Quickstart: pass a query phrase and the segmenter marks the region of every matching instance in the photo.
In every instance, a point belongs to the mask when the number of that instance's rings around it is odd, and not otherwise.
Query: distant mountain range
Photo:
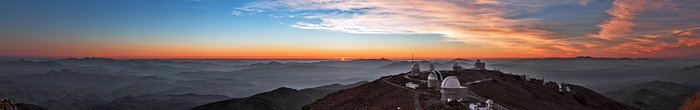
[[[664,80],[665,80],[674,82],[687,84],[692,85],[696,87],[700,87],[700,64],[692,66],[683,68],[679,70],[673,71],[667,74],[664,74],[661,76],[663,81]]]
[[[621,102],[640,108],[647,110],[668,110],[679,109],[686,100],[687,99],[700,89],[700,65],[695,65],[693,66],[685,67],[679,70],[671,71],[660,75],[658,80],[633,84],[633,83],[616,84],[611,88],[615,89],[603,91],[604,95]]]
[[[228,99],[229,97],[222,95],[207,95],[187,94],[182,95],[152,95],[130,96],[126,96],[118,98],[108,103],[101,104],[91,108],[91,109],[96,110],[182,110],[191,108],[196,106],[213,102],[221,100]]]
[[[215,102],[208,104],[203,105],[192,108],[191,110],[296,110],[300,109],[304,106],[309,104],[325,96],[330,93],[335,91],[358,86],[368,82],[359,82],[353,84],[345,85],[341,85],[335,84],[312,88],[298,90],[284,87],[280,88],[267,92],[260,93],[249,97],[243,98],[239,98]]]
[[[6,97],[18,103],[35,104],[53,110],[89,110],[98,107],[105,109],[156,109],[168,104],[175,104],[183,106],[168,106],[164,109],[179,108],[191,108],[206,103],[228,99],[245,99],[265,91],[277,90],[281,93],[286,91],[290,94],[306,93],[311,91],[303,88],[314,88],[322,85],[333,84],[348,84],[360,81],[371,81],[381,77],[409,71],[410,66],[414,63],[420,64],[422,70],[427,70],[430,64],[434,64],[438,70],[450,70],[453,64],[457,63],[465,68],[470,68],[475,60],[471,59],[423,60],[408,61],[383,59],[362,59],[342,61],[338,60],[204,60],[190,59],[186,60],[170,59],[121,59],[99,58],[70,58],[66,59],[40,59],[0,60],[0,97]],[[683,68],[688,65],[697,65],[698,60],[688,59],[637,59],[559,58],[557,59],[493,59],[481,60],[487,63],[487,69],[499,69],[508,73],[527,75],[531,77],[544,77],[548,80],[567,82],[588,86],[587,83],[600,83],[608,81],[657,79],[680,84],[697,86],[697,67]],[[200,101],[183,104],[181,102],[165,100],[180,98],[187,100],[200,100]],[[152,99],[164,99],[164,103],[148,102]],[[314,96],[305,99],[319,99],[324,96]],[[324,92],[309,92],[313,94],[328,94]],[[133,107],[119,107],[120,104],[124,106],[128,105]],[[672,74],[663,74],[675,70]],[[659,79],[660,74],[667,75]],[[306,106],[302,104],[294,104],[300,106]]]
[[[604,95],[616,100],[645,110],[671,110],[678,109],[682,105],[686,98],[690,97],[694,92],[699,90],[694,87],[687,85],[679,84],[670,82],[660,81],[653,81],[645,83],[639,84],[629,86],[625,88],[620,88],[619,90],[604,92]]]

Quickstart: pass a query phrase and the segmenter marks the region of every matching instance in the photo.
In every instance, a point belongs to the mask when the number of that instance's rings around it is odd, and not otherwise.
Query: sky
[[[418,58],[520,58],[589,56],[602,57],[640,57],[659,58],[700,56],[700,1],[692,0],[179,0],[1,0],[0,5],[0,56],[37,57],[105,57],[128,58],[410,58],[412,54]]]

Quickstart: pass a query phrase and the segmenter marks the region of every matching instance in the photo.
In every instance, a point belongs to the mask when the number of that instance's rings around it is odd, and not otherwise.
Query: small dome
[[[458,63],[454,63],[453,67],[454,66],[455,67],[460,65]]]
[[[442,81],[442,83],[441,87],[444,88],[464,88],[466,87],[462,87],[461,84],[457,78],[458,77],[452,76],[450,76],[446,78]]]
[[[431,73],[431,75],[430,73],[427,79],[430,80],[437,80],[437,75],[436,77],[435,73]]]
[[[413,63],[412,68],[413,69],[419,69],[420,68],[418,64],[419,63]]]

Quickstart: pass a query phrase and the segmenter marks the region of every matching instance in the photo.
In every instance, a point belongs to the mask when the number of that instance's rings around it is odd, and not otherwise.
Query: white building
[[[493,100],[489,99],[487,99],[486,104],[486,110],[492,110],[494,104]]]
[[[439,89],[440,85],[441,87],[442,78],[442,74],[438,71],[435,71],[431,72],[428,76],[427,81],[428,79],[427,84],[428,86],[426,87],[432,88]]]
[[[409,82],[405,84],[406,87],[414,89],[418,88],[420,86],[418,84],[411,82]]]
[[[461,101],[465,99],[469,98],[468,92],[469,92],[468,88],[463,86],[461,86],[461,84],[457,77],[453,76],[449,76],[444,79],[441,84],[441,100],[449,102],[454,101]]]

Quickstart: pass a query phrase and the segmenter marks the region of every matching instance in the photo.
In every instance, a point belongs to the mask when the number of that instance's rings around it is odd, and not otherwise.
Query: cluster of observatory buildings
[[[457,74],[452,73],[452,74],[448,73],[444,73],[440,71],[435,71],[435,65],[431,64],[429,66],[429,71],[427,77],[427,87],[431,90],[436,90],[440,91],[441,95],[440,100],[447,102],[460,101],[464,101],[468,99],[473,98],[470,94],[469,88],[465,85],[463,86],[459,80]],[[412,77],[417,78],[424,75],[420,74],[427,74],[421,71],[419,65],[416,63],[414,63],[411,68],[413,70],[408,74]],[[491,106],[494,102],[491,100],[487,100],[485,105],[481,107],[474,105],[469,105],[469,108],[476,110],[477,109],[485,109],[490,110]],[[475,60],[474,67],[470,70],[487,70],[484,62],[481,62],[481,60]],[[453,71],[462,71],[466,69],[461,66],[457,63],[454,63],[453,68],[452,66]]]
[[[474,71],[487,70],[485,63],[478,59],[474,62],[474,66],[472,68],[466,69],[461,66],[457,63],[453,64],[452,71],[435,71],[435,64],[430,64],[427,72],[420,70],[419,64],[413,63],[410,73],[407,75],[416,79],[426,79],[427,86],[429,90],[440,91],[440,100],[446,102],[453,102],[455,101],[460,102],[470,100],[473,102],[476,97],[472,95],[470,91],[468,86],[469,84],[481,82],[482,81],[476,81],[468,83],[463,83],[459,81],[459,77],[467,70]],[[516,77],[526,82],[535,84],[539,84],[551,87],[558,88],[558,91],[562,93],[571,93],[573,92],[570,87],[570,84],[562,83],[558,84],[555,82],[545,82],[544,79],[529,78],[525,75],[516,75]],[[494,105],[493,100],[488,99],[483,101],[483,97],[480,101],[486,104],[475,104],[473,103],[469,104],[469,108],[473,110],[492,110]],[[411,87],[415,89],[417,87]]]

